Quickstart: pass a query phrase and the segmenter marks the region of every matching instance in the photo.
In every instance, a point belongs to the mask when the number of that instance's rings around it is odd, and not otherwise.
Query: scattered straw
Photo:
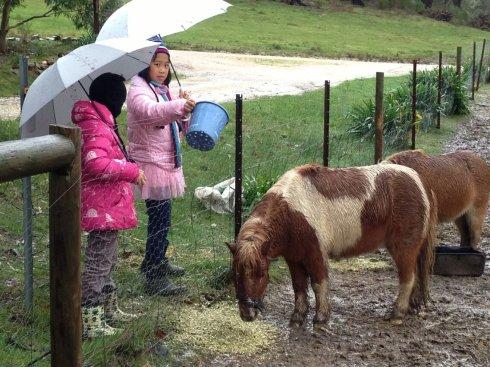
[[[371,270],[376,270],[387,269],[391,267],[391,264],[387,261],[375,258],[361,257],[355,258],[336,261],[330,261],[330,268],[341,271],[348,271]]]
[[[273,326],[261,321],[245,322],[240,319],[237,306],[228,304],[219,304],[210,308],[191,308],[183,309],[180,315],[178,325],[174,339],[179,342],[192,348],[198,349],[204,352],[219,353],[233,353],[250,355],[256,353],[261,350],[268,349],[274,342],[278,335],[278,330]]]

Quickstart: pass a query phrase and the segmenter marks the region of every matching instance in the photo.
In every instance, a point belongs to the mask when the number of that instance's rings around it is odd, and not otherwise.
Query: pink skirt
[[[136,185],[135,194],[137,198],[156,200],[164,200],[182,196],[185,191],[185,182],[182,167],[176,168],[163,168],[160,166],[150,163],[137,162],[140,168],[144,171],[147,181],[145,185],[141,187]]]

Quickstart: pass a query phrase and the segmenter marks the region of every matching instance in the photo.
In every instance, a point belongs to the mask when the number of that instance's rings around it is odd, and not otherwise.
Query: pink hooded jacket
[[[184,195],[185,185],[182,167],[175,168],[175,150],[172,138],[170,123],[183,118],[185,114],[184,107],[186,100],[182,99],[171,100],[166,102],[156,100],[154,89],[142,77],[134,76],[129,90],[127,100],[128,154],[132,157],[144,171],[148,182],[141,189],[141,199],[164,200]]]
[[[97,102],[83,101],[77,101],[72,110],[72,121],[82,129],[82,184],[81,195],[82,207],[81,211],[82,229],[86,231],[97,230],[116,230],[132,228],[137,225],[137,219],[135,209],[131,182],[135,182],[139,174],[139,167],[134,163],[128,162],[118,144],[118,139],[113,129],[115,124],[111,113],[105,106]]]

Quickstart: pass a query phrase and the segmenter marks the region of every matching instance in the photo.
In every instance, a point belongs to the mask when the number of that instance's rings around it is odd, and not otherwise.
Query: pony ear
[[[237,251],[237,247],[236,243],[232,242],[234,243],[225,242],[225,243],[229,249],[232,254],[235,255],[236,251]]]

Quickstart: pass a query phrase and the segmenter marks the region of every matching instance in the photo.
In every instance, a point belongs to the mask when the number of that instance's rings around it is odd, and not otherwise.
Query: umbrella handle
[[[170,64],[173,72],[175,76],[179,86],[180,90],[182,90],[182,87],[179,79],[176,72],[172,62],[170,59]]]

